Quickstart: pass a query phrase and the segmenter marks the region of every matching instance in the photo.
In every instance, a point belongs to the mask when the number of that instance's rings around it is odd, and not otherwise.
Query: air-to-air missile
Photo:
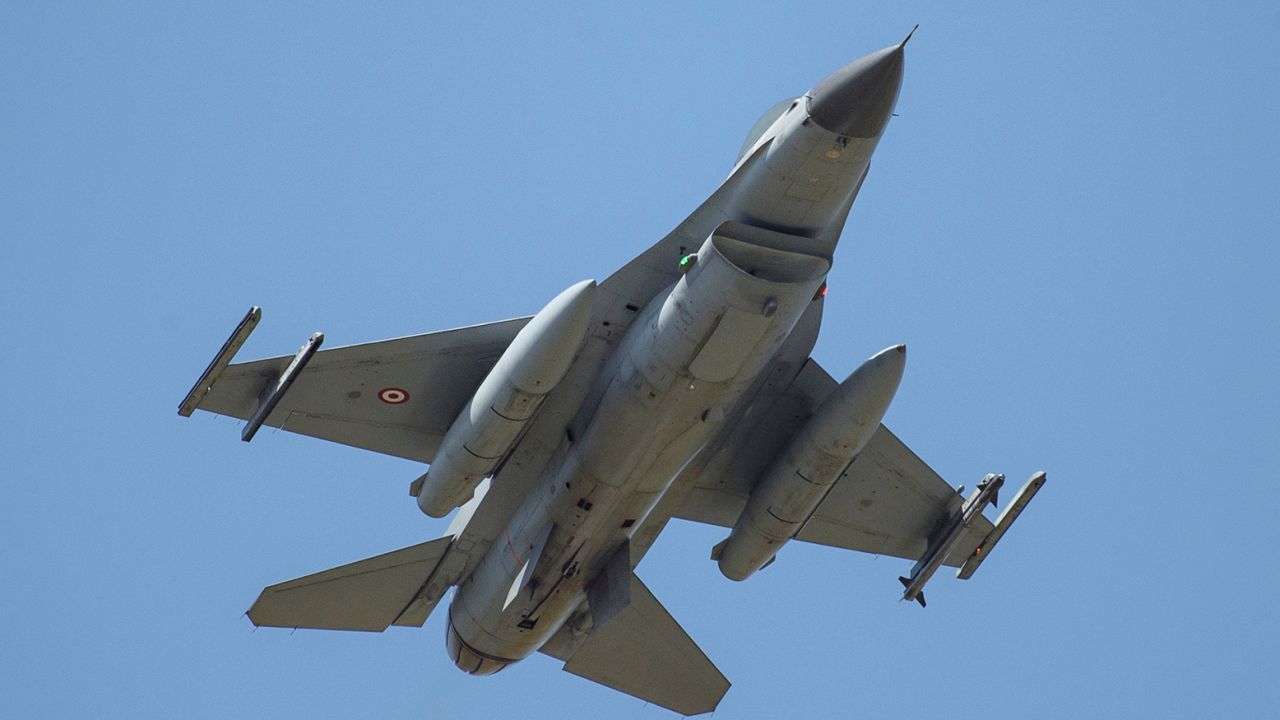
[[[994,547],[1044,484],[1047,478],[1044,471],[1034,473],[1019,490],[1012,501],[1001,514],[995,523],[994,528],[973,551],[957,573],[958,579],[967,579],[971,577],[985,558],[989,556]]]
[[[965,529],[971,527],[975,519],[979,517],[988,504],[994,504],[1005,479],[1003,475],[989,473],[978,485],[959,511],[947,519],[934,534],[924,555],[915,563],[909,576],[898,578],[904,586],[903,600],[916,600],[922,606],[926,605],[923,593],[924,586],[953,550],[963,535]]]

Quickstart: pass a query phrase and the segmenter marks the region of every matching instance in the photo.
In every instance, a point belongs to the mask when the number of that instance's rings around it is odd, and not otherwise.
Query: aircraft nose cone
[[[851,137],[868,138],[878,136],[886,125],[898,97],[904,66],[904,43],[888,47],[858,59],[841,68],[820,82],[807,94],[809,116],[820,126],[828,131]]]

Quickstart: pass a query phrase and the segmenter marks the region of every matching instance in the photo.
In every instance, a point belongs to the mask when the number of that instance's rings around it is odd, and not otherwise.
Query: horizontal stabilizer
[[[594,628],[584,641],[557,636],[542,651],[565,660],[564,670],[686,716],[712,712],[731,685],[728,681],[639,579],[633,573],[630,585],[630,605],[609,620],[608,625]],[[561,632],[566,634],[570,632],[567,626]]]
[[[421,626],[439,597],[426,601],[419,594],[449,548],[453,537],[445,537],[267,587],[248,611],[249,618],[256,626],[350,630],[381,632],[394,623]],[[413,621],[401,620],[403,615]]]

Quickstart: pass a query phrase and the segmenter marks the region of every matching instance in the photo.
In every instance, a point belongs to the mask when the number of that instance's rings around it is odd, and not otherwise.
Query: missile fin
[[[710,559],[714,561],[718,561],[722,555],[724,547],[728,542],[728,537],[726,539],[715,545],[712,549]]]

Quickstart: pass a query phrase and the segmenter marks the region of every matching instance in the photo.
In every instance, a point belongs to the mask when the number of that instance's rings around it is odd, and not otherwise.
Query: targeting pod
[[[586,280],[574,285],[557,296],[532,319],[517,335],[448,430],[427,474],[415,481],[411,487],[421,510],[432,517],[442,517],[471,498],[477,485],[497,467],[546,397],[563,379],[585,338],[593,310],[596,285],[595,280]]]

